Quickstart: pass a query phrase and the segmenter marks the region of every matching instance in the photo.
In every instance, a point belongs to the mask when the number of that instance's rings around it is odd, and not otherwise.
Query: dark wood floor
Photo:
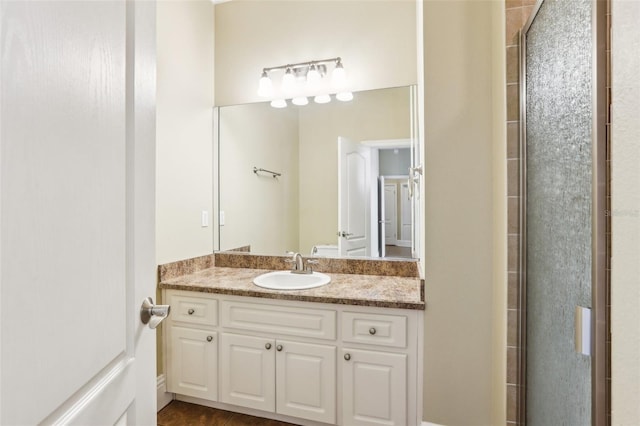
[[[160,411],[157,416],[157,422],[158,426],[188,426],[192,425],[207,426],[251,426],[255,425],[268,426],[293,426],[292,424],[278,421],[251,416],[202,406],[174,400]]]

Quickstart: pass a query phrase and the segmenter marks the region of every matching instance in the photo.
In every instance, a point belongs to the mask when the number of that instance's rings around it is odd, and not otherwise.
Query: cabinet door
[[[276,342],[277,353],[276,358],[276,366],[277,412],[283,414],[316,421],[334,424],[336,419],[336,347],[331,346],[301,343],[280,340]]]
[[[350,349],[344,348],[343,353],[343,372],[342,376],[343,392],[343,425],[389,425],[406,426],[407,422],[407,355]]]
[[[168,383],[167,390],[171,392],[216,401],[217,397],[217,344],[217,333],[205,330],[201,330],[178,327],[171,327],[169,340],[168,363]]]
[[[271,339],[225,333],[221,333],[220,346],[220,401],[226,403],[267,411],[275,412],[275,342]]]

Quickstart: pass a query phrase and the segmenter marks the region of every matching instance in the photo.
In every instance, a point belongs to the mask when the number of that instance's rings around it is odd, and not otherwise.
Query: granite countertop
[[[425,306],[423,292],[423,280],[417,278],[371,275],[328,273],[332,280],[328,285],[306,290],[272,290],[259,287],[252,283],[253,278],[271,270],[222,267],[212,267],[189,274],[167,279],[160,282],[159,287],[163,289],[181,290],[287,300],[354,305],[423,310]]]

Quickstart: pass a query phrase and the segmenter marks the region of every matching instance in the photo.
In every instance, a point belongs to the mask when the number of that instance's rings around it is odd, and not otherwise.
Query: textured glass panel
[[[527,34],[526,62],[527,222],[527,425],[591,425],[591,359],[574,351],[574,313],[576,305],[591,307],[591,279],[592,77],[591,0],[545,0]]]

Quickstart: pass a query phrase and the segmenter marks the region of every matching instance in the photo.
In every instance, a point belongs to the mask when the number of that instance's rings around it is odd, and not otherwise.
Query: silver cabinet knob
[[[265,346],[266,349],[269,350],[270,350],[272,346],[271,343],[266,343]]]
[[[211,336],[207,336],[206,340],[209,342],[211,342],[213,339],[213,337]]]
[[[277,351],[281,351],[283,350],[283,346],[281,345],[277,345],[276,348]]]
[[[155,329],[170,313],[170,305],[155,305],[151,297],[147,297],[147,298],[143,300],[140,310],[140,319],[143,324],[148,324],[151,329]]]
[[[375,335],[376,333],[376,329],[372,327],[372,328],[369,329],[369,333],[372,335]]]
[[[344,358],[347,362],[348,361],[351,359],[351,355],[348,353],[347,352],[344,356]]]
[[[190,315],[194,314],[195,310],[193,309],[189,309],[188,312],[189,316]]]

